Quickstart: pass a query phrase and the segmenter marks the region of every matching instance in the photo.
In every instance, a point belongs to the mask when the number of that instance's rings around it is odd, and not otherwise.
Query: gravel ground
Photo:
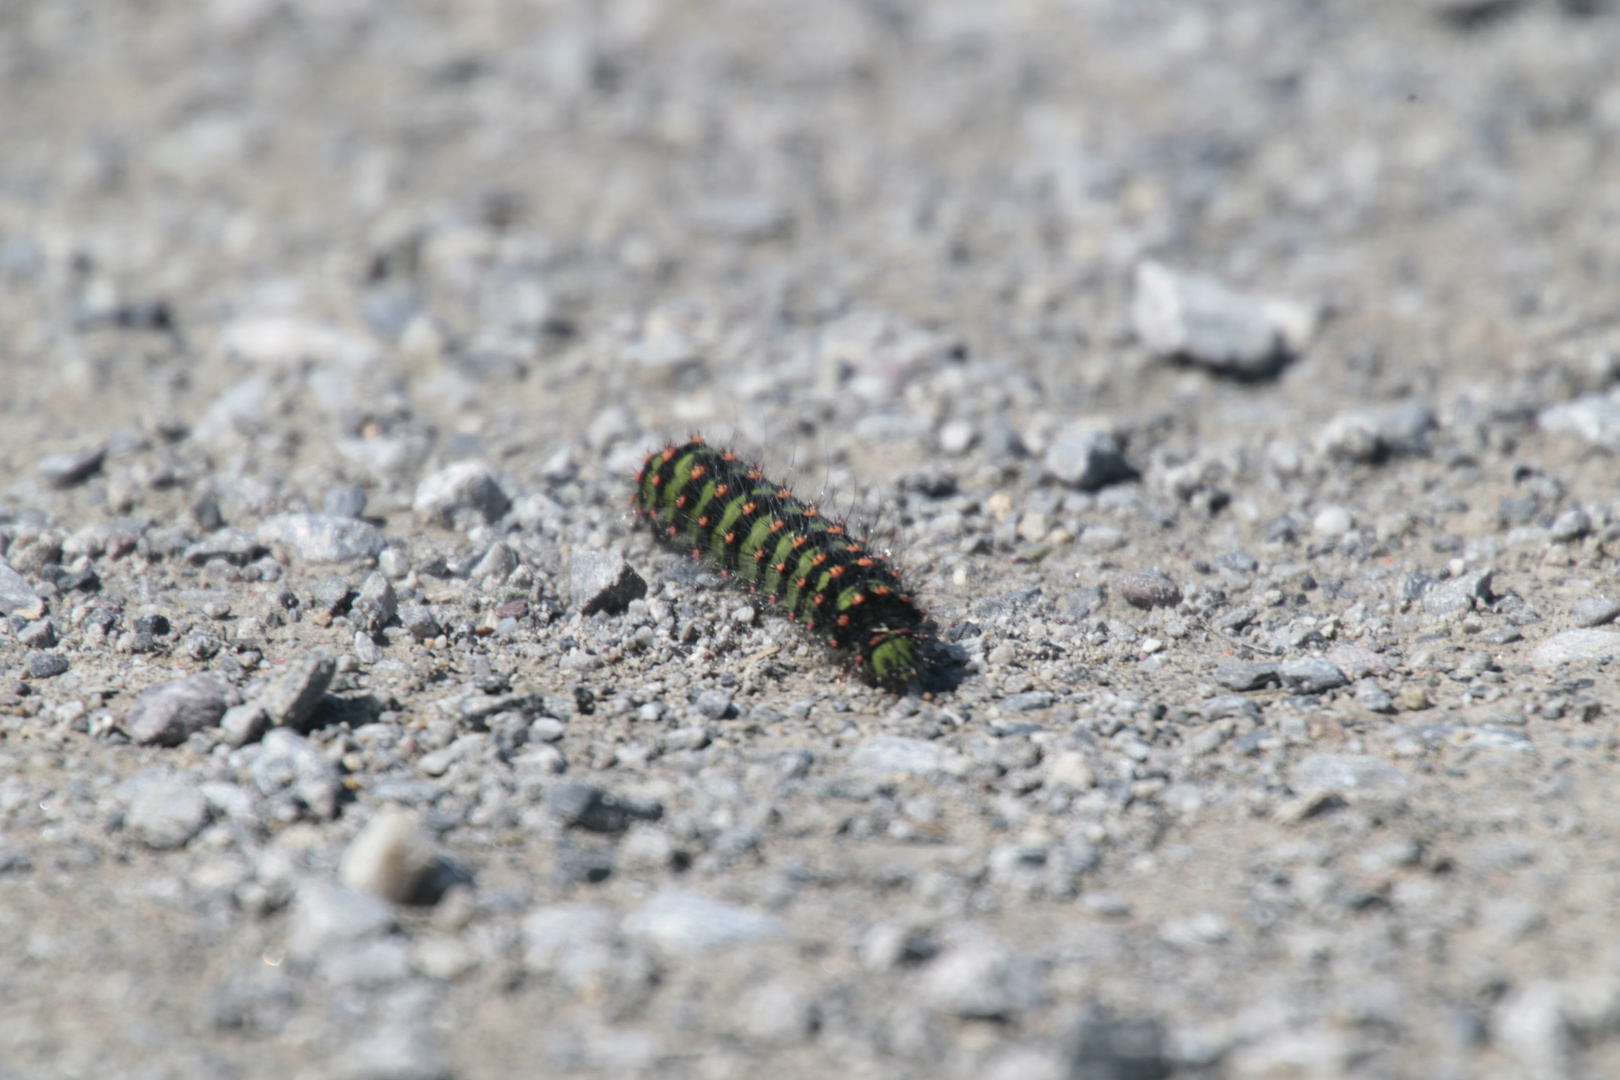
[[[1616,759],[1620,408],[1620,9],[1595,0],[1249,3],[351,0],[11,0],[0,7],[0,1078],[936,1077],[1099,1080],[1620,1076]],[[643,454],[695,430],[751,453],[888,546],[937,630],[927,679],[902,697],[847,681],[825,647],[636,527],[627,500]]]

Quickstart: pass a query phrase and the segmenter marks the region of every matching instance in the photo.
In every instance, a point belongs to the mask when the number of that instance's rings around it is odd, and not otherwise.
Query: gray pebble
[[[197,661],[205,661],[217,654],[222,646],[221,641],[215,636],[199,629],[188,634],[183,643],[183,649],[188,656]]]
[[[1355,688],[1355,699],[1358,706],[1369,711],[1379,713],[1393,713],[1395,709],[1393,698],[1375,679],[1369,677],[1359,681]]]
[[[1284,687],[1292,692],[1304,694],[1319,694],[1348,684],[1348,679],[1337,666],[1325,658],[1307,657],[1284,662],[1280,665],[1279,672]]]
[[[1620,388],[1614,388],[1605,393],[1589,394],[1571,401],[1553,405],[1539,413],[1538,422],[1543,431],[1578,437],[1612,452],[1620,452]]]
[[[943,768],[945,761],[945,750],[938,744],[929,740],[889,735],[872,735],[863,740],[856,746],[849,759],[850,768],[854,771],[886,776],[894,774],[924,775]]]
[[[350,618],[362,629],[370,633],[378,633],[392,621],[397,613],[397,596],[386,575],[379,571],[371,573],[362,584],[358,596],[351,605]]]
[[[317,710],[336,671],[335,662],[321,649],[289,660],[282,670],[272,675],[254,697],[255,702],[263,707],[272,724],[302,730]]]
[[[21,612],[33,612],[42,608],[41,602],[33,588],[23,576],[15,571],[4,558],[0,558],[0,615],[9,615]]]
[[[262,746],[246,748],[236,753],[243,754],[257,750],[249,766],[249,773],[259,791],[267,797],[290,796],[299,802],[318,818],[328,820],[335,816],[340,786],[334,767],[302,737],[287,728],[272,728],[263,736]]]
[[[210,815],[208,801],[194,780],[183,774],[157,773],[143,779],[139,778],[125,818],[125,826],[141,841],[153,849],[165,850],[183,847],[198,833],[209,820]]]
[[[575,607],[581,615],[590,615],[600,611],[613,614],[624,610],[632,600],[643,598],[647,592],[647,583],[618,553],[576,550],[572,556],[570,570],[570,594]]]
[[[51,619],[40,619],[25,625],[16,635],[18,643],[26,648],[40,650],[53,648],[58,642]]]
[[[381,651],[376,643],[365,630],[356,630],[354,637],[354,655],[360,664],[368,666],[378,663],[382,656]]]
[[[1115,438],[1105,432],[1087,428],[1074,428],[1061,434],[1049,445],[1044,458],[1044,465],[1047,472],[1060,482],[1084,491],[1092,491],[1135,476]]]
[[[275,516],[262,523],[255,534],[262,544],[280,544],[293,550],[303,559],[310,562],[346,562],[365,557],[373,557],[383,550],[385,542],[379,530],[371,524],[360,520],[308,513],[290,513]]]
[[[1187,360],[1216,372],[1251,378],[1273,375],[1285,357],[1282,334],[1265,306],[1206,278],[1178,273],[1156,262],[1144,261],[1137,269],[1131,315],[1133,328],[1145,347],[1157,355]]]
[[[1584,660],[1593,660],[1605,657],[1620,657],[1620,632],[1592,629],[1578,629],[1561,632],[1546,640],[1531,652],[1532,666],[1542,669],[1554,667],[1560,664]]]
[[[265,547],[255,535],[239,528],[227,526],[215,530],[206,537],[191,544],[184,550],[184,558],[193,565],[202,565],[215,559],[222,560],[238,567],[245,566],[265,554]]]
[[[1155,570],[1147,570],[1120,575],[1116,580],[1116,587],[1122,597],[1133,606],[1143,609],[1174,606],[1181,601],[1182,592],[1175,582],[1162,572]]]
[[[322,499],[322,513],[332,517],[357,519],[361,517],[366,507],[368,499],[367,494],[363,489],[353,486],[342,486],[328,491]]]
[[[919,990],[924,1001],[937,1011],[966,1018],[1007,1019],[1036,1005],[1042,996],[1032,965],[1018,962],[1001,944],[985,939],[968,940],[933,959],[920,974]]]
[[[227,709],[228,680],[216,672],[205,672],[187,678],[163,683],[140,692],[124,718],[123,726],[135,743],[145,745],[178,746],[195,732],[220,723]]]
[[[1168,1057],[1167,1042],[1162,1025],[1154,1019],[1138,1017],[1116,1017],[1105,1008],[1094,1006],[1086,1011],[1074,1036],[1074,1050],[1067,1074],[1076,1080],[1123,1080],[1131,1078],[1168,1077],[1175,1071],[1173,1061]]]
[[[383,550],[378,556],[378,570],[391,579],[395,579],[403,577],[410,572],[411,567],[409,558],[402,551],[397,548],[390,547]]]
[[[1577,627],[1589,628],[1605,625],[1615,620],[1620,614],[1620,604],[1601,596],[1585,597],[1575,603],[1572,610],[1572,619]]]
[[[262,706],[256,703],[249,703],[227,708],[218,722],[227,745],[236,748],[260,741],[270,725],[269,718]]]
[[[555,785],[547,789],[545,799],[547,809],[565,826],[574,826],[596,832],[610,833],[624,831],[635,819],[654,820],[662,816],[663,807],[656,803],[641,805],[622,798],[596,785],[570,782]]]
[[[1221,665],[1216,669],[1215,680],[1221,686],[1234,691],[1250,691],[1264,688],[1281,681],[1279,664],[1264,662],[1239,662]]]
[[[663,738],[663,744],[666,751],[691,751],[700,750],[709,745],[711,738],[710,732],[706,727],[696,726],[669,731]]]
[[[49,454],[39,459],[36,470],[41,479],[52,487],[66,489],[83,482],[100,469],[105,457],[105,447],[98,446],[82,450]]]
[[[421,605],[405,605],[399,609],[398,615],[402,625],[411,636],[418,642],[430,640],[442,633],[442,629],[428,608]]]
[[[517,560],[505,543],[495,542],[488,550],[471,571],[469,576],[475,580],[493,576],[498,579],[505,579],[517,565]]]
[[[1001,700],[1001,705],[1004,710],[1015,712],[1034,711],[1050,707],[1055,699],[1052,693],[1045,691],[1028,691],[1022,693],[1011,695]]]
[[[670,955],[701,956],[723,949],[786,936],[787,928],[774,918],[735,905],[690,894],[671,891],[660,893],[645,905],[625,918],[622,929],[627,937],[645,942]]]
[[[1488,605],[1492,601],[1491,586],[1493,571],[1488,569],[1467,572],[1430,588],[1421,596],[1425,614],[1438,617],[1464,613],[1474,610],[1476,606]]]
[[[1591,519],[1581,508],[1570,508],[1559,515],[1549,528],[1548,536],[1552,542],[1565,543],[1581,539],[1591,531]]]
[[[353,591],[352,586],[348,579],[341,575],[332,575],[318,581],[310,593],[314,609],[334,613],[342,611],[348,603]]]
[[[69,667],[68,659],[61,654],[48,652],[29,652],[26,657],[25,665],[30,675],[40,679],[51,678],[65,673]]]
[[[709,719],[716,720],[723,719],[732,708],[731,695],[721,690],[707,690],[699,694],[695,703],[696,712]]]
[[[417,487],[413,502],[414,511],[425,521],[448,526],[461,517],[475,517],[487,522],[498,520],[510,507],[510,500],[497,482],[493,472],[485,462],[468,460],[455,463],[423,479]]]
[[[380,937],[390,932],[397,924],[391,905],[378,897],[333,883],[307,879],[298,888],[293,901],[287,932],[286,947],[288,955],[295,960],[313,962],[320,960],[333,949]]]

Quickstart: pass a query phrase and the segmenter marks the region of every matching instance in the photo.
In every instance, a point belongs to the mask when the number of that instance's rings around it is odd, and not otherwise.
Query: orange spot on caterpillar
[[[838,618],[837,622],[840,627],[847,627],[849,623],[849,616],[846,614],[841,614]]]
[[[818,567],[827,560],[828,556],[825,552],[818,552],[812,558],[812,567]]]
[[[785,561],[775,564],[774,569],[776,573],[783,574],[787,568],[787,563]]]
[[[848,567],[838,566],[829,571],[828,575],[830,579],[836,579],[842,576]]]
[[[696,465],[691,470],[690,475],[690,479],[695,480],[699,480],[705,475],[707,471],[705,467],[701,465]]]
[[[808,578],[802,577],[795,582],[795,587],[801,590],[806,587]]]
[[[770,526],[770,532],[774,534],[774,533],[778,532],[786,526],[786,521],[779,519],[775,519]]]
[[[875,561],[869,557],[864,557],[856,561],[856,565],[863,568],[868,568],[875,565]]]
[[[707,528],[709,524],[709,517],[705,514],[698,519],[698,526],[701,528]]]
[[[724,538],[724,542],[728,547],[735,543],[736,535],[735,531],[728,531]]]
[[[729,485],[723,484],[718,484],[715,490],[715,495],[717,498],[724,497],[729,490]]]
[[[765,551],[761,549],[755,552],[754,558],[756,562],[761,562],[765,557]]]
[[[676,453],[676,448],[673,446],[669,446],[662,452],[661,459],[665,464],[673,459]]]
[[[805,545],[808,541],[808,537],[801,535],[794,538],[791,547],[795,550]]]
[[[688,502],[688,498],[684,493],[677,498],[675,506],[678,508],[684,508]]]
[[[745,503],[742,509],[742,515],[751,515],[757,511],[757,503],[750,501]]]
[[[864,594],[856,593],[851,600],[851,606],[856,606],[864,603],[866,598]]]
[[[777,498],[786,500],[792,498],[792,493],[787,487],[782,487],[777,490],[776,495]]]
[[[884,585],[875,586],[872,591],[877,595],[881,596],[885,596],[889,595],[891,591],[889,587]]]

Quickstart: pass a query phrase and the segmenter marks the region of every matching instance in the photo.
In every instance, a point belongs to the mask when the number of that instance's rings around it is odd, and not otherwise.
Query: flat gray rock
[[[1130,478],[1135,475],[1116,439],[1106,432],[1088,428],[1075,428],[1061,434],[1048,446],[1044,459],[1045,471],[1060,482],[1083,491],[1094,491],[1107,485]]]
[[[619,554],[608,552],[575,550],[570,563],[570,595],[577,610],[583,615],[590,615],[600,611],[612,614],[624,610],[632,600],[644,597],[647,592],[647,583]]]
[[[775,918],[735,905],[687,893],[671,891],[660,893],[640,909],[624,918],[623,930],[627,937],[643,941],[670,955],[699,956],[726,948],[787,936],[787,928]]]
[[[1258,378],[1276,372],[1285,356],[1284,338],[1266,305],[1239,294],[1208,278],[1179,273],[1150,260],[1138,265],[1130,320],[1138,338],[1147,349],[1160,356],[1182,359],[1219,373]]]
[[[1538,415],[1538,422],[1543,431],[1576,437],[1612,452],[1620,452],[1620,386],[1605,393],[1594,393],[1546,408]]]
[[[455,463],[423,479],[415,491],[413,507],[418,516],[432,523],[450,526],[461,516],[473,516],[487,522],[498,520],[511,505],[510,499],[501,488],[491,468],[483,461],[468,460]]]
[[[1620,614],[1620,604],[1606,597],[1595,596],[1581,599],[1573,606],[1571,613],[1572,619],[1577,627],[1586,628],[1598,627],[1613,622]]]
[[[182,774],[162,773],[139,780],[125,816],[125,826],[132,834],[149,847],[160,850],[180,848],[190,841],[209,820],[210,813],[208,801],[195,780]]]
[[[856,746],[849,759],[850,767],[856,771],[885,775],[897,774],[924,775],[943,768],[945,761],[945,750],[938,743],[921,739],[889,735],[873,735],[865,739]]]
[[[265,684],[254,696],[253,701],[264,709],[272,725],[303,729],[319,706],[336,671],[335,661],[321,649],[287,661],[281,670],[273,673]]]
[[[40,610],[42,606],[41,601],[28,581],[11,566],[4,558],[0,558],[0,615],[23,613],[36,617],[34,613]]]
[[[1489,604],[1492,599],[1491,586],[1493,571],[1487,568],[1470,571],[1429,588],[1422,595],[1423,610],[1427,615],[1438,617],[1461,614]]]
[[[1538,669],[1552,668],[1564,663],[1610,657],[1620,657],[1620,632],[1595,629],[1575,629],[1559,633],[1540,644],[1531,652],[1531,664]]]
[[[1304,758],[1293,772],[1292,787],[1306,795],[1326,793],[1340,794],[1397,795],[1408,789],[1411,782],[1404,773],[1380,758],[1370,755],[1318,754]]]
[[[1169,576],[1158,570],[1143,570],[1120,575],[1116,580],[1115,584],[1120,596],[1133,606],[1142,609],[1157,607],[1172,607],[1179,603],[1182,597],[1182,590]]]
[[[264,521],[255,533],[258,541],[264,544],[279,544],[293,551],[302,559],[309,562],[345,562],[364,557],[375,557],[384,549],[385,541],[380,531],[368,522],[349,518],[309,513],[290,513],[277,515]]]
[[[184,558],[193,565],[201,565],[215,559],[220,559],[238,567],[243,566],[265,554],[265,547],[254,534],[233,526],[226,526],[216,530],[207,537],[192,544],[185,550]]]
[[[1279,674],[1285,689],[1295,693],[1314,695],[1347,685],[1349,681],[1343,672],[1330,661],[1324,658],[1308,657],[1284,662],[1279,667]]]
[[[105,447],[98,446],[81,450],[49,454],[40,458],[36,466],[36,471],[42,480],[53,487],[63,489],[75,486],[86,480],[100,468],[106,455]]]
[[[182,743],[194,732],[219,724],[227,709],[230,684],[223,676],[213,672],[204,672],[197,675],[156,685],[140,692],[124,718],[123,725],[133,741],[143,745],[176,746]]]
[[[1281,678],[1279,665],[1275,663],[1261,662],[1239,662],[1220,665],[1215,672],[1215,679],[1218,684],[1227,689],[1237,691],[1249,691],[1261,689],[1280,682]]]

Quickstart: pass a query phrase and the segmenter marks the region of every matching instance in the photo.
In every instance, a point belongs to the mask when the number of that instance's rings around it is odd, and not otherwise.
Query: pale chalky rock
[[[339,868],[339,880],[350,888],[363,891],[396,903],[405,903],[414,899],[438,866],[439,858],[431,843],[409,815],[397,810],[388,809],[381,812],[356,836],[344,853]]]
[[[1585,660],[1595,660],[1604,657],[1620,657],[1620,632],[1595,629],[1574,629],[1557,634],[1540,644],[1531,654],[1531,664],[1538,669],[1551,668],[1563,663]]]
[[[385,546],[384,538],[376,527],[362,520],[321,514],[289,513],[271,517],[260,525],[255,534],[259,543],[280,545],[289,549],[307,562],[345,562],[364,557],[375,557]]]

